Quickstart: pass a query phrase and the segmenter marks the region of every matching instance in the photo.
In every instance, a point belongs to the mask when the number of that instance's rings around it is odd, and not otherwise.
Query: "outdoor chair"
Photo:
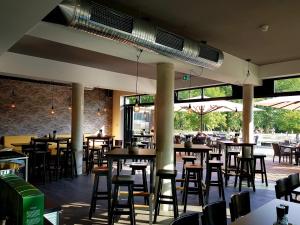
[[[220,201],[212,203],[211,203],[203,207],[203,214],[201,218],[202,220],[202,225],[227,225],[226,208],[226,202],[224,201]]]
[[[245,215],[251,212],[250,199],[250,194],[248,191],[244,191],[244,192],[237,193],[232,195],[231,197],[231,201],[229,204],[230,212],[231,216],[231,220],[232,222],[239,218],[240,217]]]
[[[288,158],[289,157],[291,153],[290,152],[286,152],[282,151],[278,143],[272,143],[272,146],[274,151],[273,160],[273,164],[274,162],[275,156],[278,156],[279,158],[279,164],[281,161],[281,157],[287,156],[286,157],[287,160]]]

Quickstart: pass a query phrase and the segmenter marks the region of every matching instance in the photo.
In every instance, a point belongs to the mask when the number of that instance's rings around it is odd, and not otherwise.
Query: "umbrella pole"
[[[200,119],[200,129],[202,133],[203,131],[203,114],[201,114]]]

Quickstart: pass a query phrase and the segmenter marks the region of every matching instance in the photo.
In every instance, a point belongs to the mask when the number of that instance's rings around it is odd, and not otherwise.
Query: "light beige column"
[[[242,120],[243,141],[246,142],[253,143],[254,141],[254,127],[253,108],[254,89],[253,85],[249,84],[244,84],[243,87],[243,122]]]
[[[75,154],[77,170],[78,175],[82,174],[83,168],[82,170],[83,149],[83,121],[84,99],[84,88],[82,84],[78,83],[72,83],[72,120],[71,129],[72,131],[71,135],[72,141],[72,148],[75,152]]]
[[[157,63],[157,84],[155,104],[156,116],[155,114],[156,131],[157,165],[157,169],[173,169],[174,155],[173,142],[174,120],[174,80],[175,78],[174,65],[169,63]],[[170,182],[166,182],[168,183],[164,183],[162,192],[166,195],[171,195],[171,186]],[[162,210],[167,210],[167,207],[162,207]]]

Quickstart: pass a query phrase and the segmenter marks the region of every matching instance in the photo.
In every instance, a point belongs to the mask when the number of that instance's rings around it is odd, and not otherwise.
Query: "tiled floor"
[[[96,212],[92,220],[88,220],[88,214],[92,187],[93,179],[92,175],[83,175],[73,180],[69,179],[64,179],[59,181],[46,184],[38,187],[46,194],[46,196],[56,204],[62,205],[63,211],[61,216],[62,220],[62,224],[107,224],[107,205],[105,201],[99,201]],[[278,164],[278,158],[273,164],[269,150],[258,149],[258,151],[262,151],[266,152],[268,156],[266,162],[267,169],[268,173],[269,187],[267,187],[261,183],[260,177],[256,176],[256,186],[257,190],[255,193],[244,185],[243,190],[250,190],[251,196],[251,206],[253,210],[260,206],[275,198],[274,187],[274,181],[291,173],[300,172],[300,167],[290,165],[287,163]],[[137,224],[149,224],[149,220],[148,211],[145,209],[136,209],[136,218]],[[188,200],[188,211],[192,212],[201,212],[202,208],[198,205],[197,198],[190,196]],[[233,178],[231,178],[228,186],[225,190],[226,203],[228,204],[231,194],[238,191],[238,189],[233,187]],[[168,224],[172,219],[172,212],[165,212],[160,216],[158,218],[158,224]],[[210,196],[210,202],[217,201],[218,199],[218,193],[216,188],[212,188]],[[129,219],[125,217],[121,217],[118,224],[129,224]],[[181,171],[182,165],[179,159],[178,161],[178,165],[179,177]],[[181,202],[181,198],[182,194],[178,190],[179,205]],[[125,168],[124,173],[129,173],[129,168]],[[137,198],[135,202],[142,202],[142,199]],[[179,206],[179,211],[182,212],[182,205]]]

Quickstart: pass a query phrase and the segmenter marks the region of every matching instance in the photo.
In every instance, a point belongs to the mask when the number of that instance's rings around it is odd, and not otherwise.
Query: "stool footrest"
[[[160,195],[159,198],[172,199],[173,199],[173,196]]]
[[[171,201],[163,200],[158,200],[159,203],[164,204],[172,204],[175,202]]]

